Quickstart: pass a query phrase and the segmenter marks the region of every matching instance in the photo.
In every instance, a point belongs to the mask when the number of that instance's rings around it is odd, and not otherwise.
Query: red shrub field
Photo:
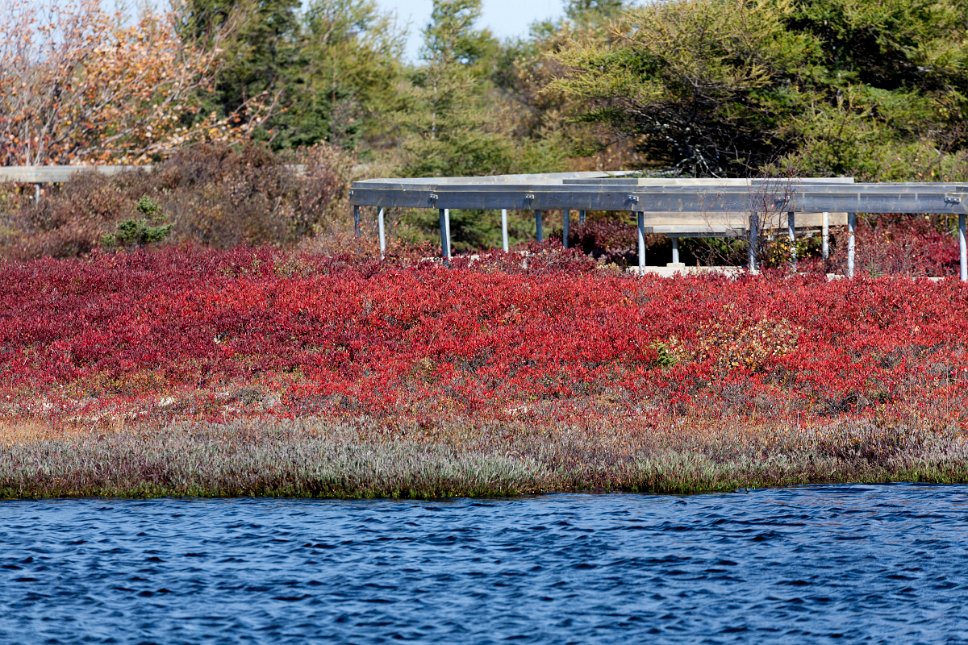
[[[513,433],[607,435],[610,447],[627,440],[632,454],[647,436],[675,436],[687,442],[722,433],[756,434],[755,444],[767,451],[773,438],[820,429],[877,428],[877,447],[904,433],[941,433],[960,440],[968,423],[968,286],[953,279],[939,281],[894,277],[829,281],[821,275],[768,274],[738,277],[639,277],[603,269],[580,254],[558,250],[454,260],[450,268],[433,261],[393,261],[294,254],[266,249],[225,251],[173,246],[155,251],[96,255],[80,260],[43,260],[0,264],[0,413],[11,436],[26,425],[52,432],[185,423],[281,422],[301,417],[367,425],[369,434],[384,439],[485,434],[514,443]],[[844,434],[844,451],[862,440]]]
[[[601,271],[582,257],[561,252],[531,258],[527,270],[520,268],[521,257],[494,255],[445,267],[430,261],[407,266],[370,260],[292,255],[264,249],[225,252],[182,248],[70,260],[4,264],[0,270],[0,370],[5,414],[22,415],[173,410],[196,415],[249,410],[252,399],[277,415],[312,412],[401,416],[430,423],[441,414],[500,419],[521,413],[549,419],[599,409],[646,418],[667,413],[825,417],[920,410],[931,419],[960,424],[965,421],[968,363],[964,333],[968,319],[968,288],[953,279],[935,283],[898,277],[833,281],[813,276],[642,278]],[[240,405],[210,405],[227,395]]]

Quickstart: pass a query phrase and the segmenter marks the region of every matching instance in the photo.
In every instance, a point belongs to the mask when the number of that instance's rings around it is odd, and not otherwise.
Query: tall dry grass
[[[417,427],[389,429],[371,421],[335,422],[319,419],[240,420],[222,424],[180,423],[114,432],[75,432],[56,437],[39,434],[29,439],[0,446],[0,498],[30,498],[85,496],[140,497],[173,496],[269,496],[347,498],[434,498],[460,496],[501,496],[567,491],[626,491],[660,493],[691,493],[819,483],[911,481],[945,483],[968,482],[968,443],[961,433],[847,424],[811,427],[686,426],[659,432],[602,427],[598,433],[567,426],[554,428],[448,425],[429,431]]]

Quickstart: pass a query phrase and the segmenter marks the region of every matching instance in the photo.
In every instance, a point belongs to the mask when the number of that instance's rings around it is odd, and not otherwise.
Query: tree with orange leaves
[[[181,40],[176,31],[177,6],[163,12],[146,9],[134,20],[121,12],[108,13],[100,0],[47,0],[39,4],[31,0],[6,0],[0,7],[0,165],[36,165],[90,163],[142,163],[168,156],[178,146],[195,141],[228,141],[246,138],[268,110],[264,97],[255,97],[247,107],[245,123],[233,115],[222,117],[202,112],[202,97],[210,90],[218,62],[218,47],[203,50]]]

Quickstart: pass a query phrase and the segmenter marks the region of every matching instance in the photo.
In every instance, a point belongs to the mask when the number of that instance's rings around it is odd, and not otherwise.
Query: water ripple
[[[968,642],[968,486],[820,486],[816,487],[691,497],[562,495],[510,500],[429,502],[269,500],[68,500],[1,503],[0,537],[0,642],[302,642],[308,640],[490,642],[616,642],[634,638],[663,642]]]

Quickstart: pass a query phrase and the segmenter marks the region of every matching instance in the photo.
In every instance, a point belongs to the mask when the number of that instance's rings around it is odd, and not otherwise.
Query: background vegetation
[[[404,30],[371,0],[173,0],[170,8],[127,15],[111,14],[102,0],[70,0],[42,3],[12,0],[0,6],[0,162],[4,165],[91,162],[161,163],[189,145],[242,146],[253,159],[255,144],[287,161],[323,148],[334,161],[325,173],[343,178],[388,175],[465,175],[623,167],[690,176],[852,175],[861,180],[959,180],[968,178],[968,0],[670,0],[641,4],[626,0],[563,0],[563,17],[533,25],[527,37],[502,42],[479,24],[482,0],[435,0],[418,61],[403,59]],[[85,178],[75,188],[90,196],[95,184],[114,192],[97,200],[66,198],[40,213],[20,214],[10,194],[0,200],[7,237],[31,233],[31,240],[7,239],[18,255],[87,252],[134,212],[138,200],[149,195],[173,219],[170,240],[194,239],[218,245],[246,242],[290,243],[331,228],[317,212],[297,226],[251,222],[255,201],[239,211],[246,224],[195,210],[157,185],[126,189]],[[451,227],[457,251],[498,245],[498,219],[455,211]],[[418,213],[390,213],[394,237],[420,243],[436,236],[436,216]],[[69,220],[86,229],[82,240],[53,242],[50,235]],[[529,239],[534,227],[527,214],[512,214],[512,242]],[[593,220],[581,241],[614,237],[614,224],[597,231]],[[255,182],[268,212],[277,213],[276,193]],[[696,257],[731,251],[696,247]],[[115,200],[118,206],[105,215],[104,203]],[[625,248],[601,253],[622,258]],[[215,161],[207,172],[230,167]]]
[[[968,477],[968,345],[957,332],[968,316],[968,286],[956,279],[936,282],[899,277],[830,281],[817,269],[793,276],[642,278],[603,268],[582,254],[560,249],[455,258],[451,267],[400,255],[381,262],[372,253],[328,255],[245,249],[168,248],[151,251],[0,264],[0,312],[0,349],[0,497],[75,495],[221,495],[434,496],[600,489],[682,492],[839,481],[965,481]]]
[[[765,244],[762,275],[633,277],[616,269],[634,252],[631,221],[595,213],[571,230],[572,251],[553,240],[511,252],[465,253],[444,269],[424,242],[437,236],[435,215],[393,212],[387,260],[377,260],[372,236],[353,238],[345,200],[350,179],[369,176],[478,174],[624,167],[674,176],[851,175],[863,180],[968,180],[968,0],[670,0],[634,6],[623,0],[567,0],[562,19],[535,24],[527,37],[504,43],[479,26],[480,0],[435,0],[419,61],[402,60],[403,32],[372,0],[176,0],[169,9],[128,16],[109,13],[101,0],[0,1],[0,165],[132,162],[146,168],[114,177],[83,175],[33,201],[31,192],[7,186],[0,195],[0,497],[80,495],[202,495],[445,496],[613,489],[679,492],[836,481],[967,481],[968,347],[958,331],[968,319],[968,286],[913,277],[950,274],[958,259],[948,217],[879,216],[858,226],[857,280],[827,280],[827,271],[843,272],[846,253],[837,230],[828,262],[812,259],[806,246],[792,275],[783,244]],[[458,251],[498,246],[498,217],[455,211],[451,225]],[[684,243],[684,258],[727,260],[741,248],[716,241]],[[520,213],[510,224],[516,241],[532,237],[534,220]],[[662,239],[649,239],[650,257],[663,254]]]

